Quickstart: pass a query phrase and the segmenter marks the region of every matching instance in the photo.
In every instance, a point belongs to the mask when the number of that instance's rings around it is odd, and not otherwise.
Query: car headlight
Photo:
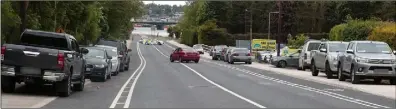
[[[357,62],[366,63],[370,60],[369,59],[360,57],[357,57],[355,58]]]
[[[106,66],[102,64],[100,65],[95,65],[95,67],[102,68]]]

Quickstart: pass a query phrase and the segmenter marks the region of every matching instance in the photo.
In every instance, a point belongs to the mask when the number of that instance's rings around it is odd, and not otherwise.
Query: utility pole
[[[280,56],[280,45],[281,39],[280,41],[281,35],[281,21],[282,7],[282,3],[281,5],[282,1],[277,1],[278,6],[278,10],[279,14],[278,15],[278,34],[276,39],[277,39],[276,43],[277,41],[277,56]]]
[[[252,47],[251,47],[253,39],[252,38],[252,26],[253,18],[252,20],[253,10],[253,6],[252,8],[254,1],[252,1],[250,8],[250,52],[252,55]]]
[[[268,15],[268,34],[267,41],[268,39],[267,46],[268,51],[269,49],[269,43],[268,43],[270,39],[270,34],[271,30],[270,32],[271,29],[270,24],[271,18],[271,14],[276,13],[280,14],[278,13],[280,12],[270,12]]]
[[[26,22],[27,24],[26,19],[26,15],[28,6],[28,2],[30,1],[21,1],[19,2],[20,6],[20,10],[19,15],[21,19],[20,30],[21,33],[24,32],[24,31],[26,27]]]

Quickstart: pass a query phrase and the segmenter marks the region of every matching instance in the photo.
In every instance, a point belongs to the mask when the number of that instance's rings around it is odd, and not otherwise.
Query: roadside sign
[[[258,39],[253,39],[252,42],[251,46],[253,50],[264,50],[266,49],[271,50],[275,50],[276,46],[276,40],[259,39]]]

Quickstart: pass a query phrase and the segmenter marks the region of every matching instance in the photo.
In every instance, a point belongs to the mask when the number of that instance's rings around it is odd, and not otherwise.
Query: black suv
[[[128,53],[130,50],[131,49],[127,49],[126,44],[122,41],[110,40],[100,39],[96,45],[105,45],[110,46],[117,47],[118,53],[120,54],[119,57],[121,61],[120,70],[122,73],[125,70],[129,70],[129,62],[130,58],[128,54]]]

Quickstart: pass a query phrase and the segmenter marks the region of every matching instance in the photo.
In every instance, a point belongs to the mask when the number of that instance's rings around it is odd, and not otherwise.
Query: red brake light
[[[4,56],[6,49],[5,45],[4,47],[3,45],[1,48],[1,60],[4,60]]]
[[[57,58],[58,67],[62,70],[64,69],[64,57],[65,57],[63,53],[58,53]]]
[[[251,53],[248,53],[247,56],[251,56]]]

